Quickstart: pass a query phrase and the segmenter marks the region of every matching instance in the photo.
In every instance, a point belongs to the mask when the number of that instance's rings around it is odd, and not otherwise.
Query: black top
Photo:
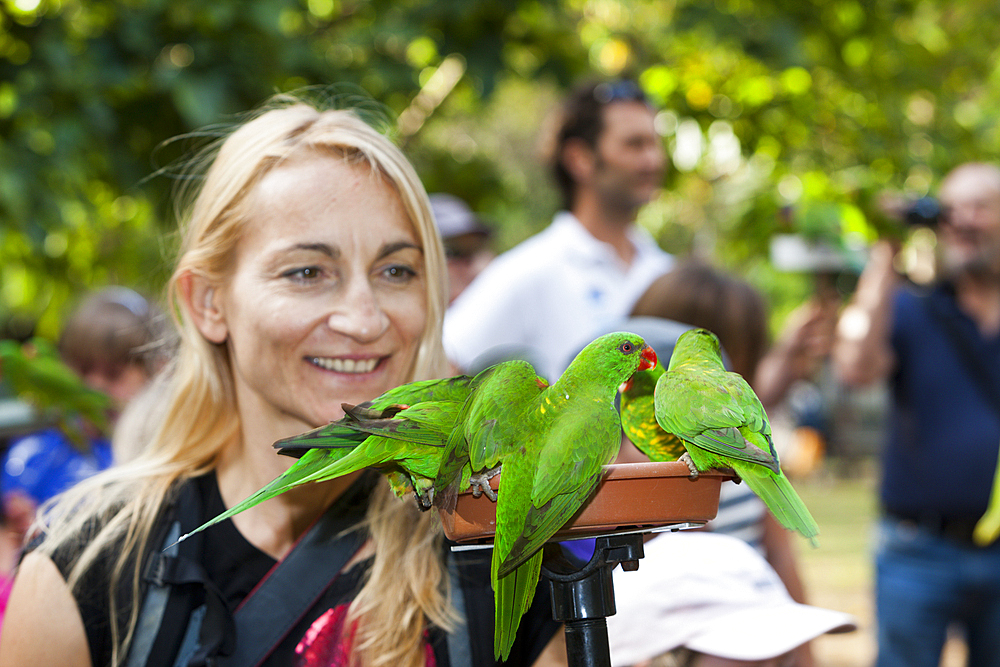
[[[337,577],[316,603],[263,664],[267,666],[335,667],[340,664],[337,657],[344,644],[330,639],[339,636],[344,611],[362,585],[371,563],[370,558]],[[248,542],[229,519],[203,532],[202,565],[232,612],[278,562]],[[451,559],[455,577],[462,588],[472,666],[490,667],[497,664],[493,657],[493,597],[489,577],[490,551],[456,552]],[[93,665],[103,667],[111,664],[112,646],[108,602],[110,556],[99,559],[86,575],[75,595],[84,623]],[[532,608],[523,617],[508,665],[531,665],[560,626],[552,620],[548,585],[539,585]],[[204,508],[199,524],[225,510],[214,473],[191,480]],[[436,628],[428,628],[427,639],[437,667],[466,667],[451,664],[448,647],[448,635]],[[63,576],[67,575],[81,546],[57,551],[53,559]],[[130,576],[126,575],[127,583],[118,589],[119,623],[126,623],[130,609]],[[360,480],[345,495],[360,491],[359,497],[367,498],[368,488],[356,488],[365,480]],[[158,649],[154,654],[163,657]]]

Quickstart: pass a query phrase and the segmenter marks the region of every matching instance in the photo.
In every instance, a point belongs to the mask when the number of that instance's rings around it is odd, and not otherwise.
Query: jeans
[[[884,518],[879,523],[879,542],[876,551],[876,603],[878,622],[878,656],[875,667],[938,667],[948,628],[954,622],[964,631],[969,650],[968,667],[1000,666],[1000,541],[987,548],[980,548],[938,535],[907,522]]]

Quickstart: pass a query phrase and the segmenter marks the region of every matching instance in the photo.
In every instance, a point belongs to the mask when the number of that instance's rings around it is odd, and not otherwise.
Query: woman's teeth
[[[324,358],[314,357],[310,359],[314,364],[325,369],[341,373],[361,374],[372,372],[378,363],[378,358],[360,360],[336,358]]]

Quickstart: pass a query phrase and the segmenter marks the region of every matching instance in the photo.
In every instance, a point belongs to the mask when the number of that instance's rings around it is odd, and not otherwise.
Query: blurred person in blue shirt
[[[937,667],[947,635],[956,627],[965,636],[969,666],[1000,665],[1000,541],[983,547],[973,541],[973,529],[988,505],[1000,440],[1000,194],[1000,167],[984,163],[967,163],[954,168],[940,184],[941,217],[936,222],[938,277],[931,285],[909,284],[896,273],[894,244],[883,240],[874,246],[850,303],[840,316],[833,359],[840,379],[852,387],[887,382],[891,398],[887,438],[881,453],[880,518],[877,528],[875,586],[878,633],[877,667]]]
[[[68,319],[57,343],[60,357],[92,388],[105,393],[113,400],[109,422],[113,423],[127,403],[143,390],[163,361],[161,350],[157,347],[164,318],[160,310],[138,293],[125,287],[113,286],[101,290],[84,299]],[[4,456],[0,477],[5,506],[18,524],[26,528],[37,506],[83,479],[110,466],[114,460],[109,433],[102,433],[94,426],[85,423],[86,442],[78,443],[54,426],[13,440]]]

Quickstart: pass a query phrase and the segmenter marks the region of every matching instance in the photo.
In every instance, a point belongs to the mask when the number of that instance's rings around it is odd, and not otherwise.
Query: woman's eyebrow
[[[408,241],[400,241],[383,245],[378,255],[378,259],[382,259],[402,250],[413,249],[422,253],[424,249],[415,243]]]
[[[323,243],[299,243],[291,245],[288,250],[292,251],[299,250],[319,252],[328,256],[332,259],[338,259],[341,255],[341,251],[338,247]]]

